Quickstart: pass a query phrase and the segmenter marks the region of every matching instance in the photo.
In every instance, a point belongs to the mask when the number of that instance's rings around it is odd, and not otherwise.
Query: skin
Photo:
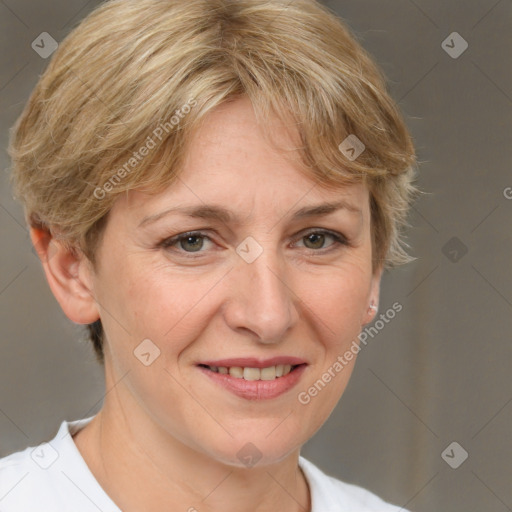
[[[97,255],[96,269],[81,254],[74,255],[47,234],[32,230],[33,243],[39,248],[49,285],[66,315],[75,323],[86,324],[101,318],[108,339],[105,349],[106,395],[102,409],[91,423],[73,438],[97,481],[123,511],[172,510],[244,512],[279,510],[288,512],[310,510],[311,504],[307,482],[298,466],[299,449],[326,421],[345,389],[354,364],[355,358],[306,406],[297,401],[297,394],[308,389],[349,347],[376,312],[368,307],[378,299],[381,270],[373,272],[368,189],[362,184],[325,189],[300,172],[298,165],[268,144],[256,122],[250,101],[241,99],[212,111],[191,142],[181,178],[162,193],[150,195],[138,189],[120,197],[111,211]],[[210,381],[196,366],[200,361],[233,357],[266,358],[283,355],[302,357],[308,364],[297,386],[276,398],[258,401],[241,398]],[[141,220],[175,206],[206,204],[224,206],[240,217],[240,224],[173,214],[139,228]],[[343,208],[328,215],[292,220],[293,213],[300,208],[342,199],[358,212]],[[132,354],[141,341],[149,338],[161,353],[148,367]],[[250,235],[264,251],[253,263],[247,263],[235,250]],[[255,467],[247,468],[236,455],[250,441],[262,455]],[[201,230],[205,237],[163,248],[160,241],[191,230]],[[275,121],[275,138],[292,149],[295,135]],[[331,236],[310,237],[322,228],[348,237],[349,245],[338,244]]]

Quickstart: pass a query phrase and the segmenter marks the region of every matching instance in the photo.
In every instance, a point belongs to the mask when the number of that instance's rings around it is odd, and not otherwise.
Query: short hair
[[[330,9],[313,0],[108,0],[83,20],[62,42],[36,86],[11,133],[10,148],[14,194],[23,202],[27,222],[33,227],[47,230],[71,249],[80,251],[95,265],[95,253],[114,202],[121,193],[137,188],[157,192],[171,185],[179,174],[189,138],[207,114],[220,104],[247,96],[254,108],[258,123],[267,124],[271,115],[291,124],[301,140],[297,150],[307,175],[326,187],[364,181],[370,194],[373,269],[409,262],[401,232],[406,223],[406,213],[417,190],[414,184],[416,158],[412,140],[398,108],[389,95],[384,76],[345,25]],[[99,361],[103,361],[104,334],[100,320],[87,327]],[[357,145],[342,150],[347,141]]]

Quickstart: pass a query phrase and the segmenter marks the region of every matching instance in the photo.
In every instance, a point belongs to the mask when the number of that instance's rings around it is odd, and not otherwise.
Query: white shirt
[[[119,508],[104,491],[91,472],[73,440],[72,436],[93,419],[89,418],[71,422],[63,421],[56,436],[50,441],[35,447],[30,447],[0,459],[0,512],[122,512]],[[407,512],[402,508],[389,505],[373,494],[360,487],[342,482],[325,474],[313,464],[301,456],[299,460],[299,464],[308,482],[311,495],[312,512]]]

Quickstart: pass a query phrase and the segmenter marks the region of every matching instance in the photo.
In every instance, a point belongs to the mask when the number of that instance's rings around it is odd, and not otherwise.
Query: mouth
[[[223,366],[213,366],[202,364],[197,365],[214,373],[217,373],[223,375],[228,375],[233,378],[238,379],[243,379],[247,381],[272,381],[284,377],[301,366],[305,366],[305,362],[297,365],[283,364],[274,365],[261,368],[253,367],[249,367],[233,366],[229,367]]]
[[[204,362],[197,365],[198,369],[216,384],[236,395],[249,400],[259,400],[275,398],[288,391],[298,383],[308,364],[297,358],[281,358],[262,361],[255,359],[236,359]]]

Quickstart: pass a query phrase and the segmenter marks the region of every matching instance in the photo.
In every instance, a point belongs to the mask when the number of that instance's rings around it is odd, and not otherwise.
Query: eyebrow
[[[196,218],[212,220],[216,220],[224,223],[241,224],[242,222],[240,218],[227,209],[216,205],[206,205],[193,206],[173,207],[159,213],[145,217],[139,224],[139,228],[155,222],[166,216],[173,214],[181,214]],[[339,210],[344,209],[356,213],[363,214],[361,209],[345,201],[339,201],[332,203],[324,203],[316,205],[304,207],[296,211],[292,216],[292,220],[298,220],[309,217],[320,216],[326,216]]]

